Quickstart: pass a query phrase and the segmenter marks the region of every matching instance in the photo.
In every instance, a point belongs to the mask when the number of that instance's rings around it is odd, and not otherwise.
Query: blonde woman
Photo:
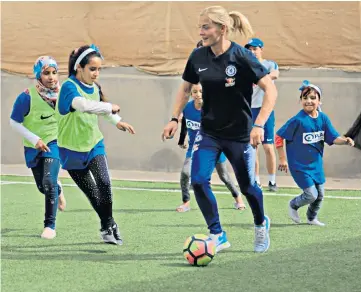
[[[191,161],[192,157],[192,151],[196,136],[200,128],[201,110],[203,102],[202,97],[202,88],[200,84],[192,85],[191,94],[192,101],[188,102],[183,112],[182,125],[184,120],[185,131],[183,136],[181,132],[179,145],[182,149],[186,149],[187,147],[184,140],[186,135],[188,134],[189,141],[185,159],[181,173],[180,183],[182,192],[182,199],[183,203],[177,208],[177,212],[185,212],[190,211],[190,194],[189,189]],[[241,196],[232,180],[227,168],[225,155],[221,153],[216,164],[216,170],[219,177],[229,190],[231,193],[235,201],[234,205],[237,210],[245,211],[246,207]],[[181,131],[183,131],[183,127]]]
[[[228,13],[222,6],[211,6],[201,12],[199,20],[199,28],[203,47],[193,51],[189,58],[183,74],[183,81],[177,95],[172,117],[169,123],[164,128],[163,137],[167,139],[172,138],[178,129],[178,119],[188,101],[191,90],[193,84],[201,83],[203,90],[203,105],[200,131],[196,137],[193,151],[191,173],[191,181],[197,202],[201,210],[210,231],[210,236],[217,246],[217,251],[230,247],[226,234],[222,228],[219,217],[217,202],[210,186],[210,179],[220,153],[223,152],[233,167],[241,191],[246,197],[254,215],[255,231],[254,252],[266,252],[270,245],[269,231],[270,227],[270,220],[264,213],[262,191],[255,182],[254,176],[256,147],[262,143],[264,135],[264,126],[274,107],[277,96],[277,90],[270,77],[267,70],[250,51],[230,40],[231,35],[238,31],[248,39],[253,33],[251,25],[245,16],[237,11]],[[260,112],[254,125],[252,121],[251,102],[253,90],[253,84],[257,84],[265,92],[264,99]]]

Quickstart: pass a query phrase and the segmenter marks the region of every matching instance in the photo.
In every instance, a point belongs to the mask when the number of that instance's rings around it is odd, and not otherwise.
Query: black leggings
[[[49,227],[55,230],[55,225],[58,203],[58,197],[61,191],[61,189],[57,182],[58,180],[58,175],[60,167],[60,163],[58,159],[50,158],[41,158],[36,166],[31,169],[39,191],[45,195],[45,214],[44,227]]]
[[[98,155],[93,159],[85,169],[75,170],[67,170],[71,177],[78,186],[85,194],[90,202],[92,206],[97,213],[101,221],[101,227],[103,231],[108,228],[114,224],[114,221],[112,215],[112,199],[111,184],[106,159],[104,155]]]

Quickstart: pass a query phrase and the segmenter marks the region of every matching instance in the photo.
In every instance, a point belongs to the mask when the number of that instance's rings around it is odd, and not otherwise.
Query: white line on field
[[[161,189],[147,188],[125,187],[121,187],[113,186],[112,189],[119,190],[139,191],[160,192],[180,192],[180,190],[176,189]],[[356,196],[351,197],[347,196],[325,196],[325,198],[335,199],[354,200],[361,200],[361,195],[360,197]],[[35,183],[34,182],[30,182],[8,181],[1,181],[1,184],[4,185],[18,184],[19,185],[35,185]],[[297,195],[295,194],[281,194],[265,192],[264,193],[265,196],[284,197],[293,197]],[[214,191],[215,193],[220,194],[227,194],[230,192],[228,191]],[[78,187],[74,184],[63,184],[65,183],[61,184],[64,186],[71,187]]]

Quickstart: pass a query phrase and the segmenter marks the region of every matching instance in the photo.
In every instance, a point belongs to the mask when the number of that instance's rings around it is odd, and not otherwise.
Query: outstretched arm
[[[351,138],[347,137],[341,136],[337,138],[332,142],[336,145],[348,145],[352,147],[356,144],[354,142]]]
[[[119,106],[106,102],[102,102],[98,101],[88,100],[82,97],[76,97],[71,101],[71,106],[72,108],[81,112],[98,115],[116,113],[120,110]]]

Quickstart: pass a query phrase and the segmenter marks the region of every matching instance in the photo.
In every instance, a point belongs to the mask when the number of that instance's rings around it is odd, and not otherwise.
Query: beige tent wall
[[[153,74],[164,75],[181,74],[188,56],[195,44],[199,40],[197,24],[200,11],[207,6],[219,4],[219,2],[3,2],[1,6],[2,22],[2,45],[1,68],[12,73],[32,74],[32,66],[38,55],[53,55],[60,64],[62,73],[66,73],[68,54],[79,45],[94,43],[99,46],[105,58],[105,66],[134,66],[140,70]],[[229,10],[237,10],[245,14],[250,20],[258,37],[265,41],[265,56],[278,62],[281,67],[304,67],[313,68],[322,67],[361,72],[361,2],[295,2],[220,2]],[[239,43],[244,44],[245,40],[237,37]]]

